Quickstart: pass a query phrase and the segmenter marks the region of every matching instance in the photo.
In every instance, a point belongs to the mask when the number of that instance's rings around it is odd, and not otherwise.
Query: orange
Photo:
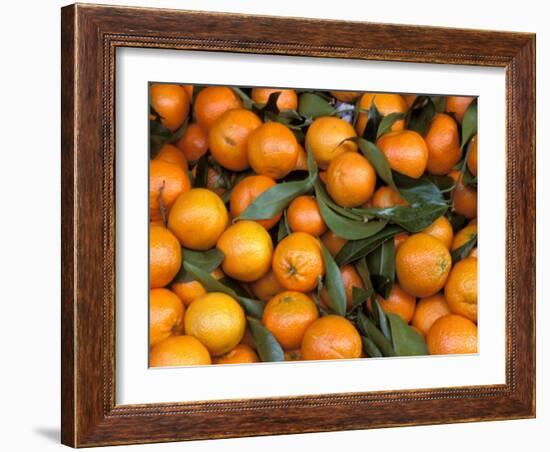
[[[347,242],[347,240],[340,237],[330,230],[329,230],[320,238],[323,244],[327,249],[332,256],[336,256]]]
[[[460,124],[463,120],[464,114],[468,107],[471,103],[475,97],[463,96],[447,96],[445,110],[448,113],[454,113],[455,117]]]
[[[180,299],[174,293],[167,289],[160,288],[151,290],[149,300],[149,345],[151,347],[172,335],[179,335],[183,333],[183,322],[185,309]]]
[[[445,216],[440,216],[442,217],[437,218],[433,223],[422,231],[423,232],[439,240],[444,244],[447,249],[450,249],[453,239],[453,230],[452,226],[450,222]]]
[[[468,256],[469,257],[474,257],[478,258],[478,248],[476,247],[477,248],[473,248],[470,252]]]
[[[287,175],[295,167],[299,152],[299,145],[293,132],[286,126],[277,122],[269,122],[263,124],[255,129],[250,135],[248,141],[248,157],[250,165],[256,173],[271,177],[275,179],[279,179]]]
[[[445,315],[451,314],[451,311],[443,294],[439,293],[428,297],[422,298],[418,301],[411,324],[414,327],[416,327],[420,334],[425,336],[435,321]]]
[[[219,195],[220,197],[224,195],[226,191],[225,182],[223,177],[218,170],[209,166],[207,176],[207,188],[212,191]]]
[[[457,125],[454,119],[448,115],[443,113],[436,113],[432,121],[425,138],[429,153],[427,167],[428,172],[435,175],[443,175],[448,173],[458,162],[462,156],[462,151],[460,147],[460,139]]]
[[[296,162],[293,171],[297,170],[306,171],[308,170],[307,161],[307,156],[304,149],[302,145],[298,143],[298,154]]]
[[[250,287],[255,296],[262,301],[267,302],[276,295],[285,290],[279,283],[276,278],[274,273],[271,269],[270,271],[260,278],[250,284]]]
[[[385,208],[397,206],[407,206],[408,202],[403,199],[400,194],[390,187],[388,186],[382,186],[373,194],[371,205],[375,208]]]
[[[468,225],[459,231],[457,233],[453,240],[451,250],[455,250],[466,244],[468,242],[477,234],[478,229],[476,224]]]
[[[346,297],[346,305],[348,309],[352,307],[353,303],[353,287],[364,288],[363,282],[361,278],[353,265],[349,264],[344,266],[340,269],[341,278],[344,286]],[[329,306],[329,297],[327,289],[324,286],[320,293],[322,302],[325,306]]]
[[[468,145],[468,149],[467,166],[469,170],[472,175],[477,176],[478,156],[477,133],[471,140]]]
[[[196,250],[206,250],[213,247],[228,224],[229,218],[227,210],[221,198],[212,191],[202,188],[195,188],[179,196],[171,209],[168,222],[168,228],[173,232],[184,247],[190,248]]]
[[[417,95],[403,95],[403,96],[408,107],[410,108],[413,104],[417,97]]]
[[[213,364],[239,364],[254,363],[259,362],[259,358],[255,351],[250,346],[243,344],[238,344],[234,349],[223,355],[213,360]]]
[[[453,170],[447,175],[455,181],[456,185],[452,195],[453,203],[453,208],[455,212],[462,215],[468,219],[471,219],[477,216],[477,192],[474,188],[464,185],[462,181],[461,174],[457,171]]]
[[[461,315],[477,323],[477,300],[478,296],[477,285],[478,261],[476,257],[468,257],[456,263],[450,273],[445,286],[445,297],[447,300],[450,308],[453,313]]]
[[[263,105],[267,103],[270,96],[273,93],[279,92],[280,94],[277,100],[276,104],[279,110],[286,110],[284,109],[296,110],[298,106],[298,98],[295,90],[291,89],[265,88],[253,88],[251,94],[252,99],[255,103]]]
[[[425,170],[428,162],[429,151],[425,141],[421,135],[414,131],[408,130],[402,130],[385,134],[378,139],[377,145],[384,154],[391,168],[392,169],[412,178],[417,178],[421,177]]]
[[[229,276],[240,281],[249,282],[257,280],[267,273],[270,269],[273,252],[273,245],[271,237],[264,227],[253,221],[244,220],[236,223],[231,226],[222,234],[217,243],[217,248],[225,254],[222,266],[223,271]]]
[[[370,93],[364,93],[359,102],[359,108],[366,110],[370,110],[373,100],[377,109],[383,117],[392,113],[405,113],[407,110],[407,104],[403,96],[396,94]],[[368,118],[368,113],[359,113],[355,127],[358,135],[362,137],[366,126]],[[404,129],[404,120],[397,120],[392,126],[392,131],[399,131]]]
[[[154,346],[151,350],[149,358],[150,367],[181,366],[191,365],[190,366],[211,364],[211,358],[207,349],[200,341],[193,337],[189,336],[171,336]]]
[[[349,138],[354,138],[356,134],[352,126],[344,120],[336,117],[325,116],[315,119],[308,129],[306,136],[306,147],[310,147],[312,154],[320,169],[326,169],[334,158],[346,152],[357,152],[357,144],[351,141],[342,142]]]
[[[186,172],[188,171],[188,164],[185,156],[182,151],[175,146],[168,144],[164,144],[161,148],[156,156],[154,160],[161,160],[165,162],[171,163],[176,165]]]
[[[316,288],[320,279],[324,273],[324,263],[319,241],[311,235],[303,232],[295,232],[290,234],[278,243],[274,252],[272,265],[273,271],[280,285],[288,290],[303,292],[308,292]]]
[[[412,295],[419,297],[426,297],[434,294],[443,288],[446,280],[451,268],[451,256],[448,250],[442,242],[427,234],[423,233],[417,233],[409,237],[398,249],[396,255],[396,272],[401,288]]]
[[[153,289],[165,286],[173,279],[180,269],[182,260],[182,254],[180,245],[176,237],[167,229],[161,226],[151,226],[149,236],[149,270],[150,288]]]
[[[303,356],[301,350],[302,349],[296,349],[294,350],[285,351],[284,353],[285,361],[299,361],[303,360]]]
[[[166,214],[168,212],[178,196],[191,189],[191,184],[186,171],[176,164],[171,163],[161,160],[150,160],[149,177],[149,207],[151,220],[159,220],[162,218],[161,209],[161,200]]]
[[[384,299],[379,295],[377,295],[377,299],[384,312],[393,313],[400,316],[406,324],[410,323],[415,312],[416,304],[416,298],[403,290],[398,284],[394,283],[388,298]]]
[[[231,88],[223,86],[210,86],[201,90],[196,97],[193,110],[196,122],[207,132],[216,120],[224,113],[229,110],[237,108],[242,108],[242,102],[235,92]]]
[[[426,337],[426,341],[429,353],[433,355],[440,354],[466,354],[477,353],[477,327],[473,322],[466,318],[455,314],[451,314],[441,317],[435,321],[428,333]]]
[[[358,98],[361,93],[360,92],[352,91],[331,91],[330,94],[338,100],[342,102],[351,103],[352,103]]]
[[[198,298],[188,307],[184,320],[186,334],[196,337],[208,350],[212,356],[220,356],[232,350],[241,340],[245,332],[246,322],[244,311],[238,302],[228,295],[218,292],[213,292],[204,295]]]
[[[249,166],[247,147],[248,139],[251,133],[262,124],[260,118],[252,112],[248,110],[239,108],[226,111],[214,122],[209,131],[208,136],[210,151],[215,160],[223,167],[233,171],[242,171],[250,167]]]
[[[253,175],[244,178],[233,187],[230,198],[230,211],[232,218],[237,218],[245,212],[246,208],[250,205],[262,194],[276,185],[276,181],[270,177],[262,175]],[[254,220],[268,230],[278,223],[283,212],[280,212],[273,217],[269,219]]]
[[[327,315],[313,322],[307,329],[304,335],[301,347],[302,355],[305,360],[349,359],[358,358],[361,356],[362,350],[361,338],[356,328],[350,321],[343,317],[335,315]]]
[[[171,285],[171,289],[181,300],[186,307],[190,305],[195,299],[207,293],[205,288],[200,282],[195,280],[184,282],[175,282]],[[225,276],[221,270],[217,269],[210,273],[211,276],[218,280]]]
[[[180,127],[188,115],[189,111],[189,99],[185,91],[181,86],[172,84],[152,84],[150,88],[150,101],[153,108],[160,116],[162,124],[171,131],[173,131]]]
[[[196,123],[190,123],[181,137],[177,142],[176,145],[184,154],[188,161],[196,161],[206,153],[208,149],[208,135],[202,127]]]
[[[394,237],[394,242],[395,250],[396,250],[406,241],[409,236],[409,234],[405,232],[401,232],[403,233],[396,234]]]
[[[287,210],[288,225],[293,232],[305,232],[315,236],[319,236],[326,232],[327,228],[325,223],[321,215],[318,204],[314,197],[310,196],[297,196],[290,204]]]
[[[373,168],[367,159],[358,153],[350,152],[345,152],[332,160],[327,171],[327,180],[326,187],[329,194],[336,203],[343,207],[357,207],[362,205],[371,197],[374,192],[376,181],[376,174]]]
[[[243,336],[243,337],[240,342],[240,344],[246,345],[254,350],[258,349],[257,348],[253,337],[249,329],[247,327]]]
[[[180,85],[184,90],[186,93],[188,97],[189,101],[191,101],[193,97],[193,92],[194,86],[192,85]]]
[[[278,294],[267,303],[263,312],[262,321],[265,326],[273,335],[285,350],[292,350],[300,347],[305,331],[319,316],[317,308],[312,299],[303,293],[290,291],[286,291]]]

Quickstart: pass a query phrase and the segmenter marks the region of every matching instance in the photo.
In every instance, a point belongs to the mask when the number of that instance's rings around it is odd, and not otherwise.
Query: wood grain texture
[[[287,18],[86,5],[72,5],[62,10],[62,442],[73,447],[353,429],[531,417],[535,414],[535,59],[535,37],[531,34]],[[124,46],[307,56],[409,62],[494,66],[506,68],[507,121],[506,320],[506,381],[505,385],[206,402],[119,406],[115,405],[115,319],[115,208],[114,73],[116,48]]]

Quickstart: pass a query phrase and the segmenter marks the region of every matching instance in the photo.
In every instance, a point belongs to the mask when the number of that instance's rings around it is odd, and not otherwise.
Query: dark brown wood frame
[[[74,447],[356,429],[534,417],[535,411],[535,39],[533,34],[273,17],[85,5],[72,5],[62,9],[62,410],[62,442]],[[114,121],[115,51],[117,47],[138,47],[340,58],[503,67],[506,71],[507,149],[500,157],[507,161],[506,242],[506,383],[502,385],[206,402],[119,406],[115,402],[115,361],[114,357],[115,311],[115,227]]]

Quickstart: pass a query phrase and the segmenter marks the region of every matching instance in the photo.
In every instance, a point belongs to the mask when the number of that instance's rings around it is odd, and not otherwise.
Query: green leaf
[[[446,96],[437,95],[433,95],[429,97],[432,101],[436,110],[436,112],[440,113],[444,112],[446,105]]]
[[[406,117],[406,129],[415,131],[423,136],[425,136],[428,131],[432,121],[436,113],[436,108],[432,100],[429,96],[418,96],[413,103],[407,112]]]
[[[277,241],[279,242],[284,238],[290,233],[290,229],[288,223],[287,214],[285,209],[281,222],[280,220],[278,226]]]
[[[368,256],[368,267],[375,290],[383,296],[383,298],[387,298],[391,291],[395,276],[395,248],[393,240],[387,240],[380,245],[375,251]]]
[[[348,139],[357,143],[361,151],[375,170],[378,176],[388,185],[396,190],[397,190],[393,178],[391,169],[388,161],[382,151],[373,143],[362,138],[356,137]]]
[[[403,119],[406,115],[403,113],[390,113],[382,118],[379,125],[376,135],[376,139],[380,138],[383,135],[391,131],[393,124],[399,120]]]
[[[358,260],[355,266],[365,288],[366,292],[368,292],[368,299],[374,295],[374,288],[370,276],[366,259],[366,257],[362,257],[362,258]]]
[[[395,352],[391,343],[369,318],[360,311],[357,318],[357,325],[361,333],[365,336],[372,340],[373,342],[381,352],[383,356],[389,357],[391,356],[395,356]]]
[[[382,117],[377,108],[375,104],[375,97],[374,97],[368,112],[368,117],[366,125],[362,135],[362,138],[368,141],[374,142],[376,140],[377,134]]]
[[[279,362],[284,361],[284,353],[282,348],[273,335],[262,324],[259,320],[248,317],[248,325],[258,352],[260,359],[264,362]]]
[[[196,168],[196,172],[194,180],[194,188],[206,188],[208,184],[208,155],[203,155],[198,161]]]
[[[464,244],[451,252],[452,262],[453,266],[457,262],[467,257],[472,250],[477,246],[477,234],[473,234],[469,240]]]
[[[299,100],[299,104],[298,111],[300,115],[305,117],[312,118],[316,118],[322,116],[328,116],[332,115],[335,111],[334,107],[330,103],[320,96],[315,94],[306,92],[300,95]]]
[[[321,242],[321,246],[325,268],[325,284],[328,294],[328,304],[336,314],[344,316],[346,312],[346,294],[339,267],[336,264],[333,258],[324,245]]]
[[[392,313],[387,313],[387,315],[391,328],[393,348],[397,356],[414,356],[429,355],[424,338],[402,320],[400,316]]]
[[[383,357],[383,355],[379,348],[377,347],[371,339],[365,336],[360,337],[362,338],[363,348],[367,356],[370,357],[374,358]]]
[[[447,204],[437,204],[433,205],[427,204],[420,204],[422,205],[398,206],[386,208],[377,208],[357,209],[356,211],[364,214],[368,216],[386,220],[402,227],[409,232],[419,232],[431,225],[437,218],[445,214],[448,208]]]
[[[418,179],[414,179],[398,173],[394,173],[394,180],[402,197],[412,205],[415,204],[426,203],[431,204],[444,203],[444,198],[438,186],[431,180],[427,177],[424,176]]]
[[[463,118],[462,125],[462,135],[461,148],[463,148],[468,142],[477,132],[477,99],[474,99],[470,104],[466,110]]]
[[[202,252],[198,252],[190,249],[182,248],[183,261],[191,264],[199,268],[208,273],[212,272],[222,263],[224,256],[220,250],[214,249]],[[194,280],[194,277],[187,272],[183,264],[178,273],[174,279],[174,282],[188,282]]]
[[[372,293],[372,292],[363,288],[354,286],[352,288],[352,305],[351,309],[352,311],[369,299]]]
[[[373,314],[375,318],[380,329],[386,338],[390,341],[392,340],[391,332],[388,319],[386,315],[376,297],[373,297],[372,302]]]
[[[231,88],[241,99],[245,108],[250,110],[255,104],[249,96],[243,91],[240,88],[236,87],[231,87]]]

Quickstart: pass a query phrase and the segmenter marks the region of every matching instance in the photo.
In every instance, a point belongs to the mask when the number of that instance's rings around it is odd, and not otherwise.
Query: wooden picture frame
[[[320,20],[87,5],[74,5],[62,8],[62,394],[62,443],[75,447],[358,429],[395,426],[526,418],[535,417],[535,38],[533,34]],[[115,404],[115,147],[114,120],[115,52],[118,47],[138,47],[409,62],[505,67],[506,75],[506,383],[500,385],[239,400],[119,406]]]

